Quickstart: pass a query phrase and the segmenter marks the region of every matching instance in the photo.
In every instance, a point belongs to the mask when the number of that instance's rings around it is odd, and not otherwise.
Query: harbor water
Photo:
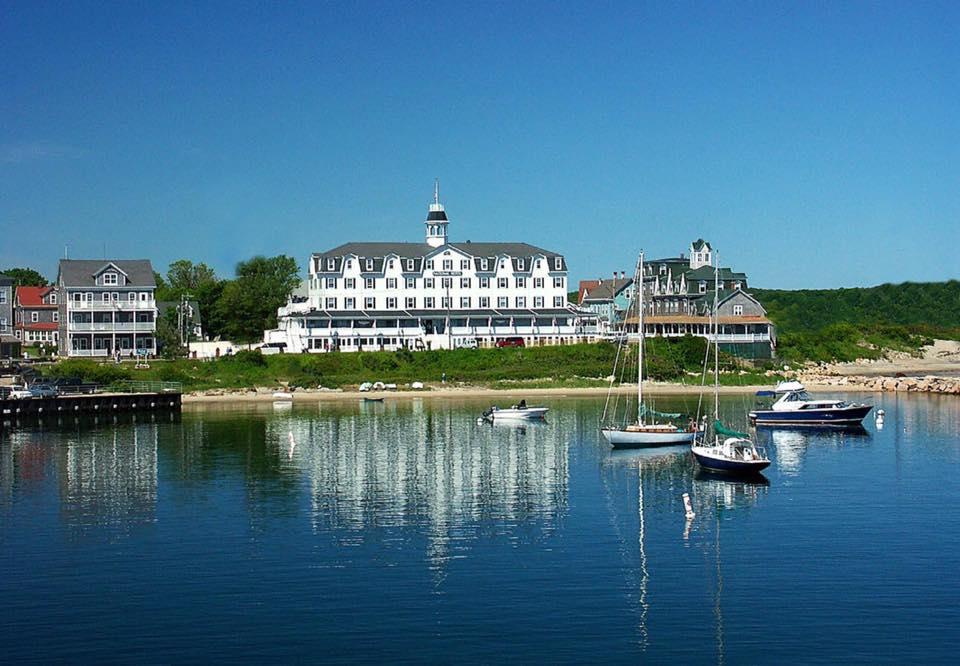
[[[956,571],[960,571],[960,401],[955,396],[858,395],[886,411],[881,429],[870,414],[863,430],[849,432],[761,431],[759,438],[773,462],[762,478],[747,483],[702,475],[685,449],[612,452],[597,431],[603,400],[552,397],[545,423],[479,425],[475,419],[490,402],[388,398],[386,402],[192,409],[183,413],[50,421],[0,434],[0,637],[6,663],[172,663],[217,661],[412,662],[562,662],[802,663],[953,662],[960,616]],[[730,426],[745,426],[749,398],[729,396],[720,405]],[[656,409],[683,411],[696,409],[696,397],[658,398]],[[683,493],[689,494],[695,516],[685,516]]]

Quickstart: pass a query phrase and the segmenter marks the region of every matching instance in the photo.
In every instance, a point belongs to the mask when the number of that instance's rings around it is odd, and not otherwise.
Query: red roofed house
[[[53,286],[44,287],[28,286],[21,286],[16,288],[14,303],[14,335],[24,344],[47,343],[56,344],[59,339],[59,318],[57,289]]]

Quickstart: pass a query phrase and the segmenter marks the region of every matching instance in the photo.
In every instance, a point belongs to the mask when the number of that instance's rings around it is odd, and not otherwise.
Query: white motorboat
[[[483,418],[491,421],[500,420],[522,420],[526,421],[543,419],[549,408],[537,406],[527,406],[523,404],[511,406],[510,408],[500,408],[494,405],[483,413]]]

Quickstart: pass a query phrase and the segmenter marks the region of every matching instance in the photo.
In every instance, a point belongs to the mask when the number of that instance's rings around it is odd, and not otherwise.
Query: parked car
[[[60,395],[69,393],[73,394],[82,393],[91,394],[96,392],[98,385],[94,383],[87,383],[78,377],[69,377],[65,378],[57,378],[48,383],[52,384],[57,390]]]
[[[521,337],[508,337],[506,338],[501,338],[497,339],[496,343],[496,347],[500,348],[509,347],[525,347],[524,339]]]
[[[29,392],[32,397],[43,398],[56,397],[58,394],[58,389],[54,386],[48,383],[37,383],[29,386]]]
[[[30,391],[25,386],[16,386],[16,385],[7,388],[5,392],[8,399],[25,399],[33,397]]]

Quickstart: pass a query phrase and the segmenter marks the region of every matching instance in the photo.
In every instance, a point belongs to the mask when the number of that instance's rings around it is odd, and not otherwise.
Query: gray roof
[[[0,286],[12,286],[14,282],[13,278],[7,277],[9,276],[0,275]]]
[[[127,276],[127,286],[141,287],[156,287],[154,272],[150,260],[74,260],[62,259],[59,263],[59,272],[58,283],[68,287],[96,287],[95,276],[112,263]]]
[[[583,299],[584,301],[605,300],[609,300],[633,283],[633,278],[618,279],[615,282],[613,279],[603,280],[599,285],[588,290]]]
[[[509,242],[495,243],[476,242],[450,243],[445,246],[434,247],[424,243],[394,242],[351,242],[314,255],[324,262],[319,268],[319,272],[327,272],[326,259],[335,259],[334,271],[339,272],[342,268],[341,258],[347,256],[356,256],[364,259],[369,258],[374,260],[373,272],[383,272],[383,258],[393,254],[403,259],[411,258],[418,260],[415,269],[418,273],[422,268],[421,260],[427,256],[440,253],[445,249],[453,248],[462,253],[477,258],[487,258],[492,260],[501,255],[507,255],[514,258],[526,258],[541,255],[551,260],[560,254],[524,243]],[[523,270],[529,271],[531,263],[527,261]],[[562,269],[566,269],[565,261],[561,259]],[[489,264],[491,272],[495,267],[493,264]],[[555,270],[553,262],[549,269]],[[406,264],[401,267],[406,271]],[[365,265],[360,268],[366,271]],[[518,270],[514,261],[514,269]]]

